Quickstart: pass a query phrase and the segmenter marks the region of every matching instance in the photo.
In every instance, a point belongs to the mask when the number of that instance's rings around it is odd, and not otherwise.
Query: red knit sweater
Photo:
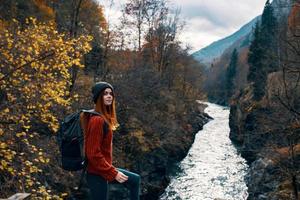
[[[85,145],[85,149],[86,155],[88,162],[87,171],[92,174],[100,175],[101,176],[108,181],[113,181],[118,173],[116,169],[112,164],[112,139],[113,137],[112,130],[110,130],[104,135],[103,131],[104,119],[100,116],[91,116],[88,123],[86,131]]]

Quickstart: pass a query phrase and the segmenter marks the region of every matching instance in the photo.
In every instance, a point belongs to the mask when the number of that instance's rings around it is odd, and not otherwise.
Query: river
[[[244,177],[248,168],[245,160],[239,154],[229,138],[229,109],[215,104],[205,102],[208,106],[205,110],[205,112],[215,119],[204,125],[203,130],[199,131],[196,135],[194,142],[187,155],[176,167],[176,171],[171,177],[171,181],[164,194],[160,196],[160,200],[246,200],[248,195]]]

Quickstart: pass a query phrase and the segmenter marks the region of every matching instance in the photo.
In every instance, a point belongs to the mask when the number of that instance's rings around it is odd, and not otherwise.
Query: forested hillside
[[[33,199],[87,198],[85,191],[73,192],[79,180],[79,174],[66,172],[60,168],[59,152],[55,137],[59,121],[68,114],[83,108],[92,108],[91,87],[97,81],[108,81],[114,85],[116,93],[118,119],[120,126],[114,134],[114,165],[128,169],[138,173],[142,176],[142,199],[156,199],[169,182],[168,171],[173,163],[183,158],[193,141],[194,135],[208,119],[196,103],[197,99],[206,98],[201,90],[202,78],[202,67],[188,55],[187,50],[181,47],[176,35],[182,30],[178,12],[172,12],[166,1],[162,0],[152,1],[138,1],[128,0],[124,5],[122,24],[117,27],[111,26],[104,17],[104,7],[95,0],[72,0],[68,1],[56,0],[3,0],[0,7],[0,155],[0,198],[6,198],[17,192],[29,192]],[[126,199],[127,193],[115,191],[110,199]]]
[[[249,195],[248,199],[299,199],[300,152],[299,99],[300,92],[299,83],[299,61],[300,57],[299,50],[300,10],[299,1],[290,2],[288,1],[281,2],[282,4],[275,6],[267,0],[262,17],[261,22],[257,24],[254,33],[249,50],[247,62],[249,66],[247,76],[247,85],[232,95],[230,103],[231,108],[230,115],[231,139],[237,143],[240,149],[242,156],[246,158],[250,165],[250,169],[247,178],[246,176]],[[274,13],[280,13],[281,9],[290,8],[288,16],[275,17]]]

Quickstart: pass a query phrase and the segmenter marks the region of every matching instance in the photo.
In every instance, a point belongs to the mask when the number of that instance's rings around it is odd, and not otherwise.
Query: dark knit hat
[[[114,90],[112,85],[106,82],[97,82],[92,88],[93,99],[94,103],[96,103],[98,98],[98,97],[103,90],[107,88],[111,88],[113,92],[113,90]]]

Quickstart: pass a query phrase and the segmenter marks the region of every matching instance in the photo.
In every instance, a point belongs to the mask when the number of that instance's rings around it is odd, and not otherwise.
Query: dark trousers
[[[130,172],[124,169],[118,168],[117,170],[123,173],[127,176],[128,176],[128,180],[126,182],[122,183],[117,182],[116,180],[112,182],[108,183],[105,179],[100,176],[92,174],[87,173],[87,180],[88,186],[90,190],[91,196],[91,200],[108,200],[108,184],[122,184],[127,187],[130,191],[130,199],[133,200],[139,200],[140,183],[141,179],[139,175],[135,173]]]

